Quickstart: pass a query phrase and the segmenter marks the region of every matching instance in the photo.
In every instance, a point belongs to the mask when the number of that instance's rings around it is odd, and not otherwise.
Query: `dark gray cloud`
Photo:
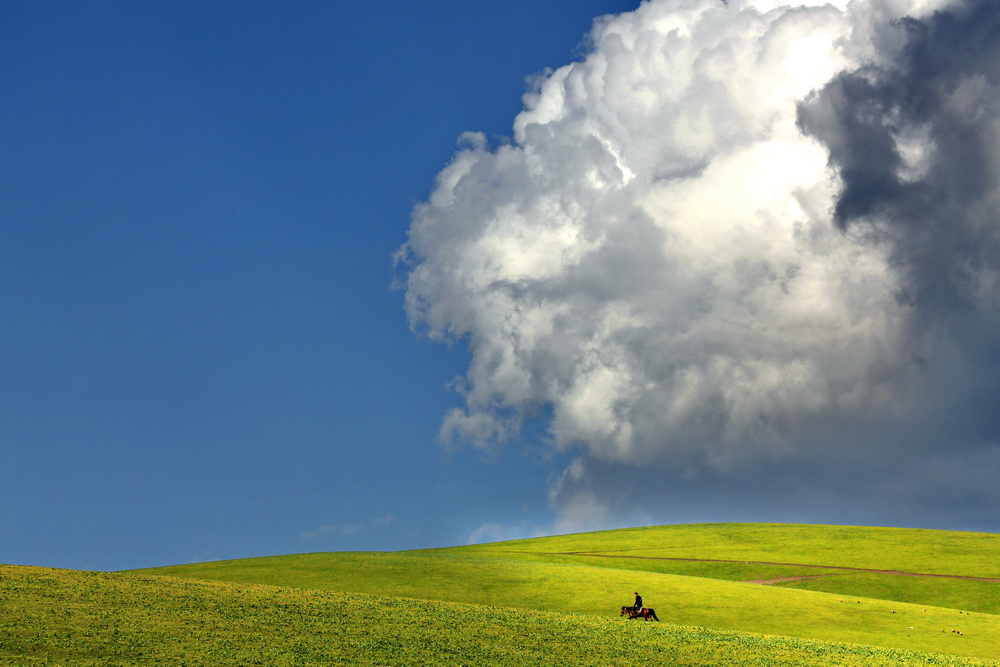
[[[588,459],[574,474],[568,474],[552,489],[554,503],[563,510],[557,531],[610,528],[618,525],[742,521],[899,526],[997,532],[996,506],[1000,506],[1000,489],[995,481],[1000,462],[1000,446],[980,447],[967,453],[913,441],[920,435],[895,431],[890,436],[899,440],[894,447],[884,440],[864,441],[862,434],[842,434],[839,444],[844,451],[838,456],[758,462],[741,470],[722,472],[704,468],[684,474],[669,466],[638,468]]]
[[[1000,282],[1000,3],[976,0],[951,4],[922,18],[909,17],[885,25],[878,63],[840,74],[799,107],[799,125],[826,146],[843,187],[835,203],[835,220],[840,229],[863,235],[869,244],[883,246],[898,280],[897,299],[911,312],[909,334],[925,387],[923,444],[907,458],[920,464],[907,479],[934,503],[924,503],[928,515],[977,506],[988,485],[982,473],[997,474],[1000,433]],[[881,442],[878,451],[892,449]]]
[[[883,29],[897,33],[901,40],[883,40],[900,46],[880,58],[881,63],[839,75],[799,108],[800,127],[826,144],[843,185],[835,207],[837,225],[860,228],[876,243],[885,243],[897,271],[903,275],[899,298],[915,307],[926,322],[961,313],[992,314],[1000,301],[997,270],[1000,266],[1000,170],[1000,3],[979,0],[956,4],[921,19],[909,17],[894,21]]]

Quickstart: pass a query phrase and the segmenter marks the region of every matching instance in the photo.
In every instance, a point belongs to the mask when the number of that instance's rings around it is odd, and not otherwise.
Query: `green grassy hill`
[[[638,528],[441,549],[390,553],[326,553],[217,562],[155,569],[154,573],[232,582],[266,584],[374,595],[384,595],[607,617],[629,602],[637,589],[663,620],[676,624],[1000,659],[1000,583],[985,579],[1000,578],[1000,535],[901,529],[750,524],[721,524]],[[742,582],[818,576],[763,585]],[[898,572],[947,576],[915,576],[889,573]]]
[[[722,631],[660,623],[646,623],[613,618],[258,585],[222,583],[125,573],[96,573],[0,565],[0,665],[245,665],[535,665],[556,664],[612,666],[637,664],[782,666],[997,665],[992,661],[881,648]]]
[[[0,664],[92,665],[525,664],[670,664],[819,665],[1000,664],[1000,535],[853,527],[726,524],[638,528],[420,551],[322,553],[193,564],[122,573],[94,573],[0,565]],[[638,589],[663,622],[630,621],[617,615]]]

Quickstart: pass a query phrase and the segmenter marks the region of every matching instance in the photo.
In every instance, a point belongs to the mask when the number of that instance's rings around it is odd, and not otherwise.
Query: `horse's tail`
[[[659,620],[654,610],[653,609],[649,609],[649,612],[651,616],[654,620],[659,621]]]

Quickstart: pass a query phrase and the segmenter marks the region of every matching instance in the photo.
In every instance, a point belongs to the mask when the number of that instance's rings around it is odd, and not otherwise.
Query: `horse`
[[[628,615],[630,619],[641,617],[648,622],[651,619],[655,620],[659,622],[661,620],[656,616],[655,609],[643,607],[637,612],[633,607],[623,606],[621,609],[620,616]]]

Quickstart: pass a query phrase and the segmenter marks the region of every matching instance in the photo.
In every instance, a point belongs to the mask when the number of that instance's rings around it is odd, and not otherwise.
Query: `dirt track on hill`
[[[786,577],[763,580],[745,580],[740,583],[747,583],[764,585],[768,585],[792,581],[810,580],[830,576],[836,576],[833,574],[824,574],[822,575],[799,576],[791,577]]]
[[[665,557],[645,556],[584,552],[547,552],[548,555],[582,556],[627,559],[662,560],[670,561],[726,563],[783,566],[850,571],[905,576],[959,579],[1000,583],[1000,578],[994,578],[952,574],[923,573],[830,565],[822,565],[759,561]],[[765,584],[778,582],[813,578],[833,575],[818,575],[814,576],[794,577],[767,580],[752,580],[744,583],[760,583]]]

